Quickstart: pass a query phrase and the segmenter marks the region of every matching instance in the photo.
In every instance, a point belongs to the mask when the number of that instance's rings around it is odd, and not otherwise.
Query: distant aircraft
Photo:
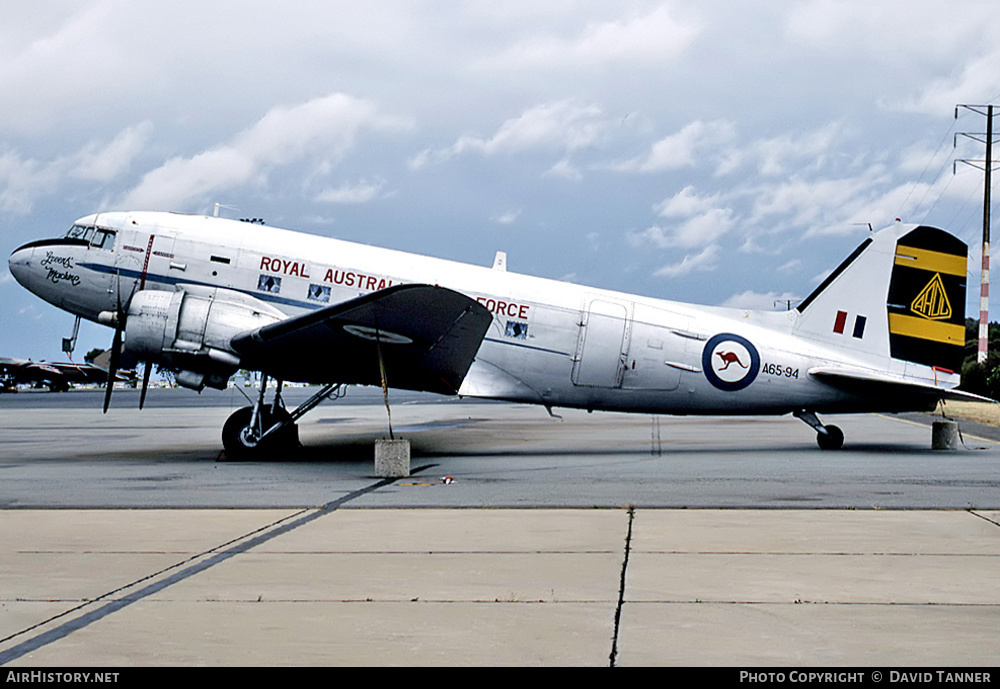
[[[122,350],[146,362],[144,396],[151,361],[175,372],[181,386],[224,388],[238,368],[263,372],[256,402],[233,413],[223,427],[223,443],[228,459],[268,456],[298,443],[296,420],[345,384],[361,384],[530,403],[546,406],[661,414],[747,415],[792,414],[815,429],[821,449],[841,448],[845,436],[838,427],[821,423],[817,413],[932,410],[941,399],[984,399],[956,390],[963,358],[967,246],[940,228],[898,224],[871,235],[794,311],[772,312],[690,305],[506,272],[506,256],[498,255],[492,269],[218,218],[158,212],[107,212],[81,218],[61,237],[30,242],[12,252],[9,269],[21,285],[63,310],[115,328],[104,411]],[[295,411],[286,410],[280,394],[283,380],[324,385]],[[273,399],[266,399],[268,377],[278,380]]]
[[[109,369],[88,363],[34,361],[22,359],[0,357],[0,378],[5,388],[12,388],[21,384],[46,384],[52,392],[59,392],[68,390],[72,384],[107,383]],[[115,378],[116,381],[135,383],[136,379],[134,372],[118,371]]]

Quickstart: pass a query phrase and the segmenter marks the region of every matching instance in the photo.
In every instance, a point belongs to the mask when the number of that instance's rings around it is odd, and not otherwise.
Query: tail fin
[[[967,245],[946,231],[926,226],[897,226],[874,234],[857,248],[818,288],[797,307],[799,314],[794,330],[797,334],[853,351],[860,355],[885,357],[930,367],[947,372],[959,372],[964,356],[965,334],[964,316],[966,287]]]

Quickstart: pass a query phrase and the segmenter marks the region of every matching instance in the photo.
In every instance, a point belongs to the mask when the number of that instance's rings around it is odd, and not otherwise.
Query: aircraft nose
[[[23,286],[30,289],[28,282],[31,272],[30,267],[33,256],[34,249],[28,245],[26,245],[14,250],[9,259],[9,269],[14,278]]]

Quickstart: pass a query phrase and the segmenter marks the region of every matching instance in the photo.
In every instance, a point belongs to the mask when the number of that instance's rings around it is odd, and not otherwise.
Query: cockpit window
[[[115,231],[100,228],[96,228],[91,244],[92,247],[110,250],[114,248],[115,235]]]
[[[66,236],[68,238],[90,240],[93,236],[96,228],[92,226],[73,225],[67,233]]]

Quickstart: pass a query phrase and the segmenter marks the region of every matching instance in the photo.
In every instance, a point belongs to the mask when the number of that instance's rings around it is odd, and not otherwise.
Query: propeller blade
[[[115,329],[108,371],[108,375],[103,410],[105,414],[108,409],[115,379],[116,379],[122,344],[122,332],[120,327],[116,327]]]
[[[139,409],[142,410],[148,387],[152,365],[150,361],[146,361],[144,371],[139,404]]]
[[[107,414],[114,385],[117,375],[122,347],[123,333],[125,325],[125,312],[123,308],[121,296],[121,277],[120,272],[116,270],[116,281],[115,279],[117,305],[114,323],[115,328],[108,370],[108,376],[103,408],[103,412]]]

